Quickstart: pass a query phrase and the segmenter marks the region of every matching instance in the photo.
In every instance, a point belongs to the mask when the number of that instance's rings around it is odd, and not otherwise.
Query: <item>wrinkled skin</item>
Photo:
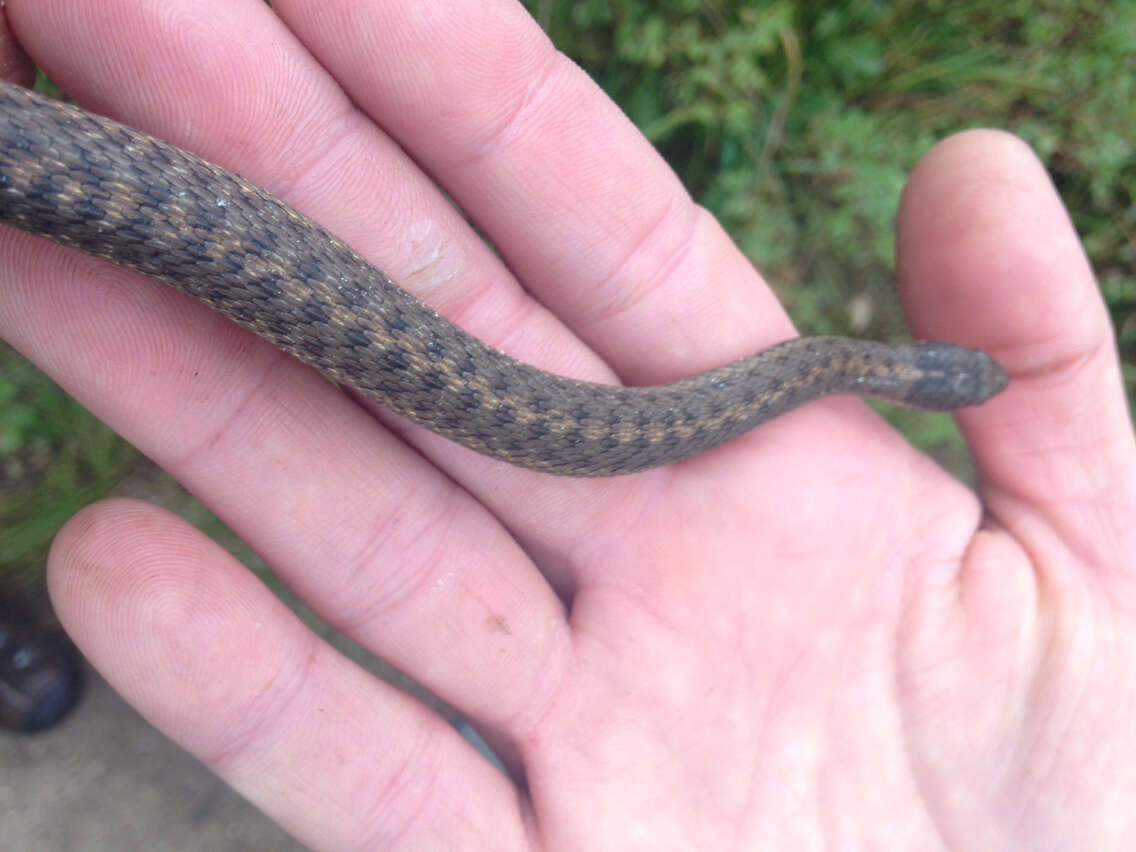
[[[432,711],[349,663],[309,632],[254,576],[187,524],[152,506],[113,500],[84,510],[59,534],[49,562],[49,585],[62,621],[91,662],[148,718],[306,844],[319,849],[1124,849],[1136,838],[1136,454],[1108,318],[1074,231],[1043,169],[1024,145],[1002,133],[971,131],[941,142],[913,172],[898,215],[900,292],[914,334],[989,350],[1012,373],[1008,392],[958,416],[979,473],[977,494],[958,484],[853,398],[822,400],[688,463],[617,481],[562,480],[493,463],[365,405],[174,291],[11,230],[0,232],[0,333],[209,504],[324,618],[443,697],[484,732],[510,769],[500,774]],[[434,307],[492,345],[546,369],[590,380],[655,383],[697,373],[787,337],[791,326],[762,279],[619,112],[517,6],[495,0],[276,0],[271,10],[259,0],[6,0],[14,38],[78,101],[235,169],[328,226]],[[495,256],[435,188],[447,190],[500,250]],[[27,72],[8,40],[9,77]]]

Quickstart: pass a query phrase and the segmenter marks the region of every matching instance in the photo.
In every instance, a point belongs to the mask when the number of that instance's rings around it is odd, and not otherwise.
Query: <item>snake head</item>
[[[911,405],[931,410],[948,411],[981,404],[1005,390],[1009,381],[1008,374],[1000,364],[984,352],[964,348],[948,342],[934,341],[916,344],[914,365],[924,375],[913,383],[905,401]]]

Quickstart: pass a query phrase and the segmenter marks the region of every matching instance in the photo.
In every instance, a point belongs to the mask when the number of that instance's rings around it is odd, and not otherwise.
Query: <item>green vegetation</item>
[[[75,512],[106,493],[131,467],[135,458],[133,450],[59,388],[9,348],[0,346],[0,535],[0,586],[6,578],[5,568],[22,579],[29,577],[43,558],[55,532]]]
[[[619,102],[677,170],[696,198],[714,212],[779,292],[802,331],[894,338],[905,334],[892,289],[895,209],[906,175],[935,141],[963,128],[982,125],[1007,128],[1028,140],[1045,161],[1085,241],[1118,330],[1130,394],[1136,386],[1136,189],[1136,10],[1136,1],[962,2],[762,2],[728,0],[526,0],[559,47],[575,59]],[[8,351],[0,355],[0,565],[38,560],[62,519],[109,488],[129,467],[130,450]],[[965,468],[965,454],[948,418],[889,411],[916,443],[933,451],[954,469]]]
[[[1085,242],[1111,305],[1129,362],[1136,353],[1136,272],[1136,79],[1136,3],[1097,0],[989,3],[961,2],[746,2],[742,0],[576,0],[570,3],[527,0],[558,46],[579,62],[631,116],[675,168],[697,199],[713,211],[781,294],[802,331],[891,337],[903,330],[892,290],[895,211],[907,174],[935,141],[969,126],[1004,127],[1026,139],[1046,162]]]

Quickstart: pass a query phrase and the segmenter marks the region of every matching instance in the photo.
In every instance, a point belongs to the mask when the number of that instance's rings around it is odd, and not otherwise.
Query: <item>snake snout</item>
[[[1000,364],[984,352],[968,349],[949,343],[937,341],[919,344],[916,365],[925,375],[913,384],[907,402],[914,405],[932,410],[947,411],[981,404],[1005,390],[1009,381],[1008,374]]]

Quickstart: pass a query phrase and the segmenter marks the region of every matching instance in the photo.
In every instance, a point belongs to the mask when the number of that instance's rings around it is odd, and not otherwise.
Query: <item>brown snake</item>
[[[640,471],[686,459],[806,403],[831,394],[869,395],[930,410],[950,410],[982,403],[1006,388],[1007,373],[986,354],[941,342],[893,345],[834,337],[798,338],[686,380],[656,387],[618,387],[564,379],[519,362],[477,340],[429,309],[323,228],[241,178],[180,149],[113,122],[9,84],[0,87],[0,222],[140,271],[177,288],[342,383],[426,427],[472,449],[523,467],[562,475],[603,476]]]

